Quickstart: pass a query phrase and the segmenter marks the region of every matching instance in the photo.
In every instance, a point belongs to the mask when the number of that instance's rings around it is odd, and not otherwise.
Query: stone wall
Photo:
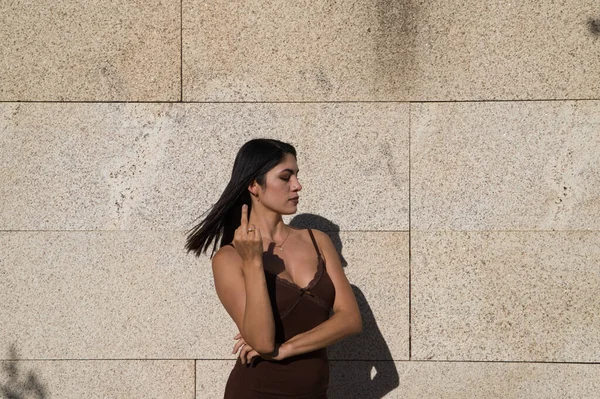
[[[235,357],[231,353],[235,326],[216,297],[208,257],[196,258],[184,251],[186,233],[225,188],[238,146],[252,137],[274,137],[296,145],[303,187],[298,214],[285,218],[286,222],[326,230],[336,244],[361,307],[365,333],[331,346],[331,398],[596,398],[600,388],[600,50],[600,9],[594,0],[490,1],[349,1],[100,0],[95,2],[3,0],[0,4],[0,354],[0,396],[23,398],[220,398]]]

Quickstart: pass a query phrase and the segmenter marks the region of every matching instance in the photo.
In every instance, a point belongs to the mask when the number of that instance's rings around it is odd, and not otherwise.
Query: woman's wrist
[[[293,350],[293,345],[288,342],[285,342],[280,345],[279,350],[278,356],[280,359],[278,360],[282,360],[290,357],[294,355],[292,354]]]
[[[242,264],[242,270],[243,272],[250,271],[262,271],[263,269],[263,263],[261,259],[256,259],[258,260],[244,260]]]

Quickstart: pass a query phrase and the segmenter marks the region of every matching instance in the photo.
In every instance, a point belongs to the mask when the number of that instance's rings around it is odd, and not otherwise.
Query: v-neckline
[[[314,287],[319,280],[322,274],[323,268],[323,257],[319,256],[317,264],[317,269],[312,279],[305,287],[301,287],[293,281],[288,280],[269,270],[263,269],[268,273],[274,276],[276,280],[284,284],[286,284],[292,287],[302,291],[306,291]]]

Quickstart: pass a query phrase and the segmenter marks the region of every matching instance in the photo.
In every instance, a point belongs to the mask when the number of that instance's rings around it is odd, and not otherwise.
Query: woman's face
[[[266,174],[266,187],[264,189],[255,183],[260,203],[264,206],[272,210],[282,214],[293,214],[297,212],[297,208],[299,193],[302,187],[298,179],[298,168],[296,158],[291,154],[286,154],[283,160]]]

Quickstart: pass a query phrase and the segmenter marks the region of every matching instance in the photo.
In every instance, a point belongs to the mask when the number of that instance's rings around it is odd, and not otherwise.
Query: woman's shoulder
[[[314,228],[305,228],[301,229],[304,236],[306,240],[311,240],[309,237],[311,232],[312,233],[320,252],[323,253],[323,249],[334,245],[331,239],[328,234],[318,229]]]
[[[328,234],[318,229],[312,228],[307,228],[306,230],[310,231],[318,241],[326,240],[330,240],[330,238]]]
[[[212,259],[212,263],[213,267],[217,266],[223,263],[228,264],[241,260],[241,258],[238,253],[234,246],[230,243],[222,246],[214,255]]]

